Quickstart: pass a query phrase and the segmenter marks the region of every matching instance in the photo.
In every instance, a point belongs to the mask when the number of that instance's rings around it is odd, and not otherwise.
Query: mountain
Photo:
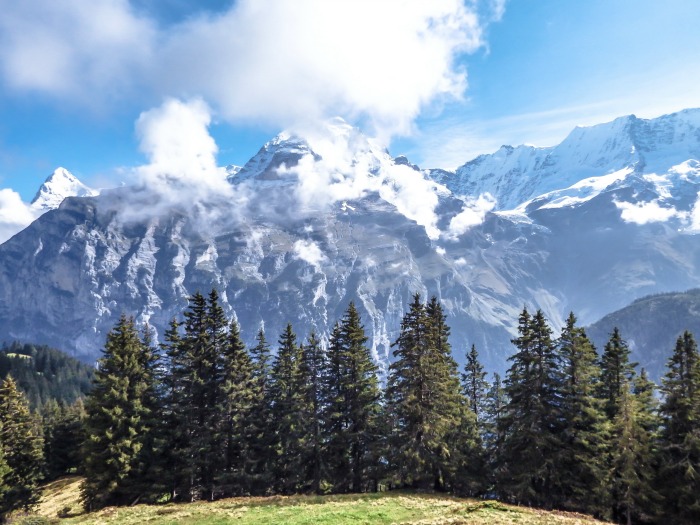
[[[0,336],[53,344],[85,359],[95,359],[108,331],[123,311],[155,327],[160,335],[172,317],[181,314],[190,293],[218,288],[226,311],[237,318],[249,343],[262,324],[272,342],[290,320],[301,338],[313,328],[325,335],[352,300],[359,308],[377,360],[386,365],[403,313],[413,293],[441,298],[452,330],[452,344],[458,358],[475,342],[488,368],[503,371],[512,348],[510,341],[523,306],[542,309],[557,330],[570,310],[586,325],[648,294],[700,287],[700,243],[696,234],[700,223],[700,110],[689,110],[651,120],[624,117],[607,124],[574,130],[560,145],[552,148],[506,147],[467,163],[456,171],[422,170],[403,157],[395,158],[356,129],[338,120],[303,136],[285,132],[267,143],[241,168],[226,169],[227,186],[207,193],[193,177],[192,186],[165,189],[145,186],[108,190],[96,196],[70,197],[0,247]]]
[[[642,362],[653,379],[658,381],[665,375],[667,362],[675,346],[676,340],[686,330],[692,332],[698,341],[700,337],[700,289],[687,290],[689,291],[652,295],[638,299],[629,305],[607,315],[587,328],[587,333],[600,352],[608,340],[613,328],[617,327],[631,349],[631,360]]]
[[[77,179],[74,175],[64,168],[59,167],[46,179],[37,192],[31,203],[31,207],[39,212],[43,212],[57,208],[66,197],[79,196],[77,197],[93,196],[98,195],[97,191],[90,188]]]

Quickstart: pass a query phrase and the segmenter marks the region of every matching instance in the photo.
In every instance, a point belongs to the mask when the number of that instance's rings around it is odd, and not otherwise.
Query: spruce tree
[[[39,502],[40,496],[38,485],[43,473],[43,437],[38,419],[31,413],[25,396],[18,388],[12,377],[8,376],[0,385],[0,473],[5,474],[0,477],[0,517],[13,510],[19,509],[30,510]]]
[[[644,413],[644,407],[640,405],[639,400],[631,390],[628,380],[623,377],[612,426],[612,440],[611,445],[612,457],[609,486],[613,503],[613,520],[624,521],[629,525],[635,520],[649,521],[653,516],[654,505],[657,498],[652,486],[654,472],[652,466],[652,438],[642,424],[649,415]]]
[[[154,385],[153,368],[144,365],[152,360],[135,327],[133,319],[122,315],[115,327],[109,332],[102,357],[99,361],[93,389],[87,399],[85,427],[88,438],[83,450],[85,480],[82,486],[82,499],[89,510],[106,506],[132,503],[145,495],[143,485],[139,482],[143,475],[143,466],[152,454],[147,445],[150,441],[154,429],[150,427],[152,406],[150,398]]]
[[[468,401],[470,408],[475,415],[480,424],[484,417],[486,393],[489,387],[483,366],[480,362],[476,346],[472,344],[470,352],[466,355],[466,361],[462,378],[463,391]]]
[[[236,321],[232,320],[223,354],[223,380],[220,393],[222,410],[221,425],[223,452],[223,466],[217,481],[224,495],[242,495],[250,492],[251,481],[249,477],[251,468],[249,449],[251,441],[257,437],[251,433],[251,422],[257,415],[253,412],[255,408],[255,381],[251,360],[244,344],[241,339],[239,327]]]
[[[658,481],[659,491],[663,498],[663,517],[670,522],[688,524],[700,522],[700,356],[694,336],[686,330],[677,340],[674,351],[667,365],[667,371],[662,382],[663,402],[660,409],[663,424],[660,437],[659,462],[661,466]]]
[[[70,473],[80,472],[81,464],[80,448],[86,437],[84,427],[85,410],[82,398],[78,399],[73,405],[68,406],[52,401],[45,404],[41,411],[42,415],[44,434],[44,453],[46,464],[46,479],[51,480]]]
[[[307,412],[306,399],[304,393],[305,384],[301,369],[301,351],[290,323],[288,325],[279,340],[278,351],[272,366],[270,382],[271,418],[275,439],[273,446],[272,468],[275,492],[292,495],[303,487],[305,481],[302,461],[307,436],[303,417]]]
[[[254,417],[250,420],[248,450],[250,492],[255,495],[263,495],[269,493],[272,483],[272,470],[274,435],[274,430],[271,417],[270,377],[271,373],[270,350],[264,331],[261,327],[256,337],[256,345],[250,349],[250,356],[252,365],[253,385],[253,411]]]
[[[337,321],[331,333],[321,380],[323,405],[322,410],[322,416],[324,440],[324,451],[325,465],[330,486],[334,492],[348,492],[350,488],[350,477],[346,474],[350,471],[349,448],[347,430],[349,425],[347,403],[345,392],[346,372],[345,354],[341,324]]]
[[[462,428],[462,434],[474,427],[473,414],[470,420],[466,406],[466,399],[462,396],[457,366],[452,357],[448,339],[449,331],[440,305],[435,298],[426,306],[421,303],[420,296],[416,293],[402,321],[400,335],[395,343],[394,362],[390,365],[387,389],[387,406],[392,424],[390,447],[392,454],[391,463],[400,484],[416,487],[450,489],[454,487],[456,475],[462,467],[466,454],[456,436],[455,429]]]
[[[323,453],[324,441],[322,415],[324,401],[323,396],[322,375],[325,368],[325,354],[316,333],[312,331],[308,338],[307,343],[301,347],[301,374],[305,382],[304,391],[306,412],[303,417],[306,424],[305,448],[303,462],[306,472],[304,478],[309,485],[305,490],[318,494],[322,493],[321,486],[324,472]]]
[[[599,396],[604,401],[604,408],[607,418],[612,421],[619,406],[618,400],[621,394],[624,384],[631,384],[634,376],[634,368],[637,364],[629,362],[630,351],[626,341],[622,339],[619,330],[616,326],[604,348],[600,363],[601,373]]]
[[[532,316],[524,309],[519,318],[518,337],[512,340],[518,351],[508,359],[512,362],[506,381],[506,390],[509,400],[502,420],[503,441],[499,451],[499,492],[517,502],[540,506],[551,506],[561,492],[563,483],[555,461],[561,446],[562,412],[561,393],[561,362],[555,345],[551,338],[551,331],[541,311]]]
[[[558,503],[563,508],[602,515],[606,512],[604,482],[606,474],[606,465],[604,461],[608,435],[608,426],[603,410],[602,403],[596,396],[600,374],[595,349],[586,334],[584,329],[576,325],[576,317],[570,312],[558,342],[563,368],[562,399],[562,441],[556,464],[564,477],[563,490]]]

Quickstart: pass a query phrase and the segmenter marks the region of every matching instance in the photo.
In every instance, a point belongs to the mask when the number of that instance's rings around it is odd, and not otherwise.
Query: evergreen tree
[[[663,516],[667,521],[682,524],[700,523],[700,355],[693,335],[686,330],[678,339],[673,354],[667,364],[668,370],[662,382],[663,402],[660,410],[663,423],[660,439],[660,467],[658,487],[663,499]]]
[[[623,340],[617,327],[615,327],[609,340],[605,345],[600,364],[601,376],[599,396],[604,401],[604,408],[607,418],[612,421],[619,406],[618,399],[622,393],[623,385],[632,383],[636,363],[629,362],[630,351],[627,343]]]
[[[249,459],[249,446],[251,441],[257,437],[251,433],[251,422],[258,416],[254,413],[256,397],[253,367],[249,355],[241,339],[238,324],[232,320],[229,331],[223,357],[222,409],[223,469],[218,480],[224,495],[241,495],[249,492],[251,483],[249,477],[251,466]]]
[[[519,318],[518,337],[512,340],[518,351],[509,359],[512,363],[506,379],[506,391],[509,401],[502,419],[503,439],[499,452],[498,467],[500,493],[518,502],[540,506],[551,506],[560,496],[564,482],[556,464],[556,458],[561,446],[562,412],[561,390],[562,382],[560,357],[551,338],[551,331],[541,311],[532,316],[524,309]]]
[[[307,436],[305,440],[305,451],[303,461],[306,471],[305,480],[310,483],[309,489],[316,494],[321,494],[321,485],[324,468],[323,461],[323,431],[322,426],[323,396],[322,375],[325,368],[325,355],[315,331],[312,331],[306,343],[301,349],[301,373],[306,383],[304,389],[305,401],[304,405],[308,412],[304,416]]]
[[[503,383],[499,374],[493,373],[493,380],[486,394],[484,405],[484,416],[481,422],[482,438],[484,453],[484,462],[488,467],[483,470],[483,483],[492,493],[497,481],[495,474],[498,468],[498,460],[500,456],[500,451],[504,438],[504,416],[508,401]]]
[[[250,349],[253,380],[253,411],[254,416],[249,423],[248,457],[250,490],[252,494],[261,495],[268,493],[272,484],[272,468],[274,436],[274,430],[271,419],[270,374],[271,376],[270,349],[265,337],[264,331],[261,327],[256,337],[257,344]]]
[[[144,475],[144,465],[148,463],[153,451],[147,448],[153,430],[150,426],[152,405],[150,397],[154,387],[153,368],[146,364],[152,362],[152,357],[140,339],[133,320],[122,315],[116,326],[108,334],[103,357],[99,360],[93,389],[86,404],[86,432],[88,436],[84,449],[84,464],[85,480],[82,487],[82,497],[87,509],[100,508],[107,505],[131,503],[143,496],[143,486],[138,482]]]
[[[85,408],[82,399],[78,399],[73,405],[67,406],[60,404],[54,400],[45,403],[41,411],[42,415],[44,434],[44,453],[46,464],[46,479],[51,480],[70,473],[78,472],[81,467],[80,447],[87,437],[84,431]]]
[[[449,489],[454,487],[456,475],[464,465],[465,451],[460,448],[462,444],[455,440],[455,429],[473,428],[475,422],[466,409],[466,399],[462,396],[457,366],[452,357],[448,341],[449,330],[439,303],[434,299],[426,306],[421,303],[420,297],[417,293],[402,321],[400,335],[395,343],[394,362],[390,365],[387,389],[387,402],[393,427],[390,444],[393,468],[400,482],[405,485]]]
[[[222,359],[223,348],[226,343],[228,322],[219,303],[216,290],[212,290],[208,299],[198,292],[190,296],[188,309],[184,313],[184,334],[174,337],[178,347],[171,349],[174,378],[176,395],[174,411],[177,415],[177,440],[184,463],[177,476],[179,497],[190,500],[205,499],[213,500],[218,494],[217,482],[223,466],[220,457],[222,450],[222,438],[220,430],[221,411]]]
[[[347,437],[348,421],[348,414],[345,391],[346,373],[345,354],[343,340],[343,335],[340,322],[336,322],[331,333],[321,380],[323,404],[322,413],[323,430],[325,446],[324,451],[325,464],[329,482],[334,492],[347,492],[350,488],[350,477],[346,474],[350,471],[349,446]]]
[[[642,424],[646,417],[637,397],[632,393],[627,379],[623,377],[612,426],[612,467],[610,473],[610,487],[613,503],[613,518],[617,521],[623,520],[629,525],[635,520],[649,521],[652,517],[656,496],[652,488],[653,475],[652,462],[652,438]]]
[[[464,394],[468,400],[470,408],[475,415],[480,424],[484,417],[486,396],[489,386],[485,378],[487,374],[479,360],[478,353],[474,344],[467,355],[462,380]]]
[[[341,322],[341,337],[345,365],[343,387],[346,404],[347,438],[352,486],[351,490],[358,493],[367,489],[368,482],[372,476],[371,470],[377,466],[370,464],[370,459],[375,456],[373,452],[377,445],[377,421],[380,410],[380,393],[377,376],[377,367],[372,359],[370,351],[366,345],[367,339],[360,317],[353,303],[351,301]]]
[[[18,388],[12,377],[8,376],[0,385],[0,475],[0,494],[0,517],[15,509],[29,510],[39,502],[40,495],[38,485],[43,473],[43,438],[39,421],[30,412],[26,398]]]
[[[603,410],[602,403],[596,396],[600,374],[595,349],[582,328],[577,326],[574,314],[570,313],[558,342],[563,365],[562,412],[563,427],[561,432],[562,446],[557,460],[558,468],[565,478],[560,504],[565,508],[583,512],[602,514],[606,513],[604,482],[606,474],[605,456],[608,433],[607,423]]]
[[[274,491],[283,494],[292,494],[301,489],[305,481],[302,460],[306,445],[306,435],[304,416],[308,411],[304,394],[305,384],[301,369],[301,350],[296,342],[296,336],[289,323],[279,340],[278,352],[272,365],[270,383],[271,417],[275,439],[272,467],[274,483]]]
[[[161,423],[158,428],[158,433],[163,445],[160,449],[159,464],[162,475],[161,483],[164,493],[169,493],[171,500],[186,499],[190,497],[191,478],[190,471],[191,464],[188,454],[190,425],[187,418],[190,414],[189,407],[189,393],[187,388],[189,368],[187,353],[180,332],[181,323],[173,318],[161,344],[161,352],[164,357],[164,364],[159,371],[159,377],[162,390],[161,394],[162,398]]]

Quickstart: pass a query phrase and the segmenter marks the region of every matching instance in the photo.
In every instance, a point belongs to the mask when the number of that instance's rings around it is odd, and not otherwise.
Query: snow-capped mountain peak
[[[60,166],[50,175],[40,187],[31,203],[32,208],[42,212],[57,208],[66,197],[79,196],[77,197],[96,196],[99,192],[85,185],[66,169]]]

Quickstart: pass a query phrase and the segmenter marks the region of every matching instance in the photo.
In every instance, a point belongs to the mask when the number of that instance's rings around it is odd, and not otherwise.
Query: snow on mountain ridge
[[[62,167],[58,167],[45,181],[41,186],[31,202],[31,207],[41,213],[57,208],[65,198],[75,196],[79,197],[96,196],[99,192],[85,185],[66,169]]]
[[[630,167],[634,173],[664,172],[687,159],[700,159],[700,109],[689,109],[654,119],[640,119],[633,115],[621,117],[607,123],[588,127],[577,127],[557,146],[545,148],[526,146],[503,146],[493,154],[480,156],[458,168],[455,172],[436,170],[429,171],[431,176],[457,194],[475,196],[488,192],[497,199],[496,210],[512,210],[526,202],[551,192],[568,188],[583,180],[608,175]]]

